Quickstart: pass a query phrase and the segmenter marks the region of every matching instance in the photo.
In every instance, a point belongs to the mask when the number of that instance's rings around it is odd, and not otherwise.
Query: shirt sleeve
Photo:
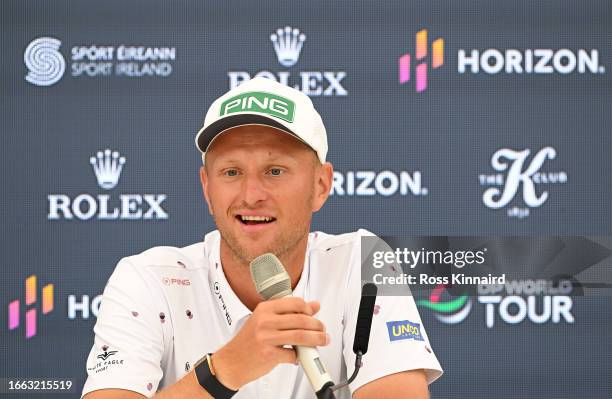
[[[419,369],[424,369],[429,384],[439,378],[443,372],[430,344],[414,300],[410,294],[402,296],[378,296],[376,300],[367,353],[362,358],[363,365],[356,378],[349,386],[352,393],[363,385],[385,376],[404,371]],[[353,253],[351,271],[348,280],[348,299],[345,311],[345,327],[343,335],[344,344],[343,353],[349,375],[354,371],[355,356],[353,352],[353,344],[357,316],[361,295],[361,273],[360,244]]]
[[[124,258],[118,264],[110,278],[104,291],[98,316],[94,329],[95,336],[93,346],[87,359],[87,379],[83,389],[82,396],[95,390],[111,388],[130,390],[149,397],[154,395],[163,375],[161,361],[164,351],[164,342],[159,310],[155,311],[155,306],[161,294],[156,287],[151,287],[131,262]]]

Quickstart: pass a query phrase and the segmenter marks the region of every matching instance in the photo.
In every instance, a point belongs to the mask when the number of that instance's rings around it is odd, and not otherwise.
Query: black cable
[[[349,385],[352,381],[353,382],[357,375],[359,370],[362,366],[362,358],[363,354],[359,351],[356,353],[355,368],[352,374],[348,380],[339,384],[334,385],[330,390],[335,391],[339,389]]]

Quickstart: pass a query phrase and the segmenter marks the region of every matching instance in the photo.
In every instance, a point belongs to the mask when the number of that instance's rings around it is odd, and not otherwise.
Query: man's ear
[[[208,183],[209,183],[207,174],[205,166],[201,166],[200,171],[200,178],[203,192],[204,198],[206,201],[209,210],[209,214],[213,216],[213,210],[211,204],[209,195],[208,190]]]
[[[315,180],[313,204],[312,211],[317,212],[324,204],[329,196],[332,185],[333,177],[333,167],[331,163],[327,162],[315,168]]]

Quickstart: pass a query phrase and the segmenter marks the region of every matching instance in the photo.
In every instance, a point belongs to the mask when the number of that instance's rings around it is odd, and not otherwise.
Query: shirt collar
[[[221,240],[219,231],[216,230],[206,235],[204,241],[204,250],[210,266],[209,272],[211,289],[219,312],[226,321],[229,329],[233,332],[241,320],[252,313],[239,299],[229,284],[225,276],[220,259],[220,244]],[[310,269],[310,251],[313,233],[309,233],[303,271],[293,293],[294,296],[301,297],[308,301]]]

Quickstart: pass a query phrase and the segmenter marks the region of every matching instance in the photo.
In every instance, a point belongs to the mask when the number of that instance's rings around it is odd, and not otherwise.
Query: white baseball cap
[[[208,110],[202,127],[197,134],[195,141],[197,147],[202,153],[202,160],[204,161],[206,151],[217,136],[230,128],[246,125],[263,125],[270,126],[292,135],[306,144],[315,151],[320,162],[324,164],[328,148],[326,131],[320,115],[315,109],[309,97],[297,90],[272,80],[261,77],[256,77],[231,90],[214,101]]]

